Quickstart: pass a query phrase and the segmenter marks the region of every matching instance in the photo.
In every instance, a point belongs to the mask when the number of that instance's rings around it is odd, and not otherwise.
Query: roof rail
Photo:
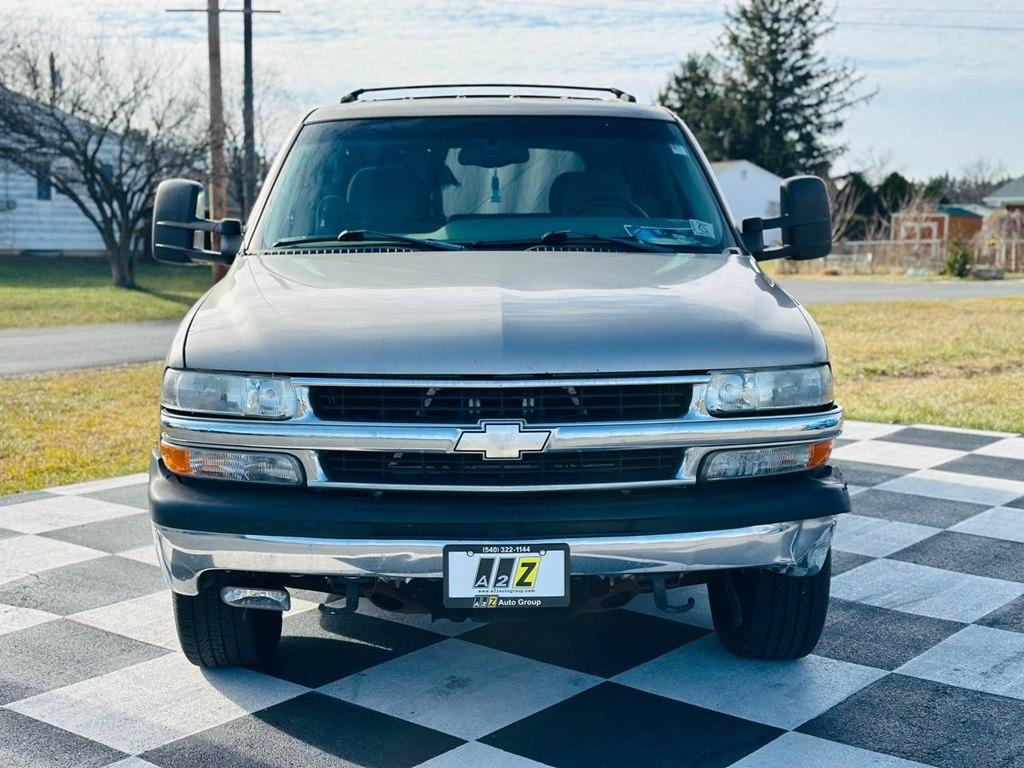
[[[420,91],[432,90],[457,91],[453,93],[428,95],[400,95],[374,100],[391,100],[421,98],[442,98],[446,97],[467,98],[500,97],[514,98],[520,96],[526,96],[548,98],[587,98],[596,99],[596,96],[573,96],[567,93],[557,94],[529,93],[472,93],[458,92],[462,89],[494,88],[501,89],[523,89],[531,91],[558,91],[588,93],[604,93],[613,95],[615,99],[626,102],[636,103],[635,96],[613,87],[574,86],[565,85],[509,83],[462,83],[458,84],[443,84],[379,87],[357,89],[345,95],[340,100],[341,104],[359,101],[364,94],[387,92]]]

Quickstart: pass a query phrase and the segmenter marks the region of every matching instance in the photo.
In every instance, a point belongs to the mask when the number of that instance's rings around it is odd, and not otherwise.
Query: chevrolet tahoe
[[[206,667],[263,664],[275,654],[291,590],[322,592],[324,614],[352,613],[366,599],[380,609],[475,621],[568,621],[581,612],[617,609],[644,592],[665,612],[688,611],[675,587],[706,583],[715,627],[724,646],[745,657],[781,659],[809,654],[821,632],[828,604],[832,535],[837,516],[849,510],[847,487],[828,457],[842,426],[825,341],[811,316],[759,265],[770,258],[819,259],[831,248],[829,200],[820,178],[788,178],[780,189],[779,216],[734,222],[701,148],[677,116],[612,89],[535,86],[435,87],[361,90],[304,116],[275,160],[246,222],[205,218],[203,185],[186,179],[163,181],[155,197],[152,252],[162,262],[229,264],[227,274],[187,313],[168,356],[161,394],[159,443],[150,467],[150,505],[159,559],[171,587],[182,650],[192,663]]]

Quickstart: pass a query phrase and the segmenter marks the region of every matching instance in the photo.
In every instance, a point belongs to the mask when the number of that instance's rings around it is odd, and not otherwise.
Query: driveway
[[[1024,296],[1024,280],[990,281],[970,281],[948,280],[941,281],[923,280],[918,282],[900,281],[788,278],[783,275],[775,277],[789,293],[804,305],[828,303],[977,298],[1014,296]]]
[[[621,609],[564,623],[473,624],[380,612],[364,600],[357,615],[321,620],[312,594],[294,591],[279,654],[266,668],[199,672],[178,651],[168,593],[157,565],[146,508],[146,479],[141,474],[0,499],[0,764],[8,765],[194,768],[356,765],[450,768],[466,766],[585,768],[628,765],[749,768],[792,765],[891,768],[1019,766],[1024,743],[1024,438],[993,433],[850,422],[834,454],[851,485],[853,514],[842,516],[834,543],[832,599],[824,636],[812,655],[795,662],[759,662],[734,658],[711,633],[705,588],[684,588],[698,603],[689,614],[659,614],[648,595]]]
[[[31,373],[50,370],[81,368],[158,360],[165,357],[178,325],[178,320],[135,323],[125,323],[51,327],[31,329],[10,329],[0,331],[0,375]]]

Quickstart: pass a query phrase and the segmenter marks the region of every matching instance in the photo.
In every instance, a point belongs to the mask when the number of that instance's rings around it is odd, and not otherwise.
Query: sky
[[[613,85],[634,93],[641,102],[651,102],[684,55],[718,49],[726,5],[719,0],[377,0],[254,0],[255,8],[280,9],[280,14],[255,16],[256,81],[271,82],[284,97],[275,100],[272,140],[280,141],[290,124],[314,105],[332,103],[353,88],[394,84],[499,81]],[[822,43],[828,57],[851,64],[865,76],[863,89],[878,91],[868,104],[854,108],[836,141],[848,147],[835,170],[895,170],[917,179],[946,171],[957,173],[982,160],[1010,175],[1024,175],[1024,0],[989,0],[982,11],[970,0],[839,0],[836,6],[837,30]],[[165,8],[202,8],[206,0],[0,0],[0,29],[9,24],[38,30],[68,28],[85,41],[126,42],[164,57],[184,74],[191,69],[205,74],[206,14],[165,12]],[[227,93],[240,93],[242,24],[239,14],[225,14],[222,29]],[[241,8],[241,0],[221,0],[224,8]]]

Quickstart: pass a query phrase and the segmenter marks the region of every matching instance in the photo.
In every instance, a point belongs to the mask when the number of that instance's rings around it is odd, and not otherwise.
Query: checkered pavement
[[[499,766],[675,766],[986,767],[1024,764],[1024,437],[1002,434],[850,422],[834,454],[853,491],[854,512],[841,521],[836,535],[831,609],[824,637],[812,656],[795,662],[757,662],[735,658],[721,648],[710,628],[705,588],[686,588],[699,602],[688,615],[660,615],[646,597],[624,609],[562,624],[478,625],[381,614],[366,603],[357,616],[321,620],[311,595],[297,594],[276,662],[264,670],[199,671],[177,653],[169,597],[156,564],[145,508],[145,477],[129,476],[0,499],[0,766],[148,766]]]

